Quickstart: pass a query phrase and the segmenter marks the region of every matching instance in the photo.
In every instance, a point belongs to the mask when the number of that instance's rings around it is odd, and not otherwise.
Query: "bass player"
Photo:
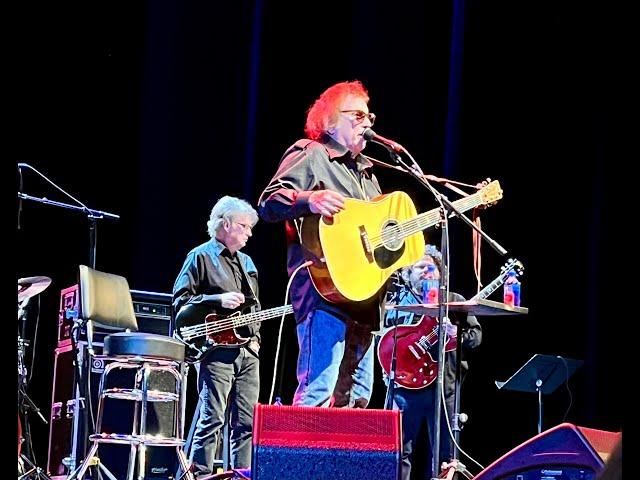
[[[238,334],[250,340],[239,348],[215,348],[198,363],[198,386],[201,407],[190,454],[196,478],[211,476],[220,433],[225,421],[226,408],[229,403],[231,432],[230,441],[232,469],[247,468],[251,466],[251,448],[253,409],[259,398],[259,350],[260,344],[259,323],[238,328]],[[245,246],[258,219],[257,213],[248,202],[234,197],[224,196],[212,208],[207,225],[210,240],[189,252],[173,287],[173,302],[174,314],[179,314],[181,307],[205,304],[220,313],[231,313],[247,305],[259,309],[257,270],[251,258],[240,250]]]

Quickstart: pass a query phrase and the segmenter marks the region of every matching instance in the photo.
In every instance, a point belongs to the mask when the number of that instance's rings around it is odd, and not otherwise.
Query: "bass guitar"
[[[386,374],[390,375],[394,341],[394,334],[397,330],[396,361],[395,382],[406,389],[419,389],[427,387],[436,379],[438,373],[437,354],[439,330],[439,323],[437,318],[423,315],[417,324],[409,325],[401,325],[387,330],[380,338],[377,351],[379,363]],[[505,282],[511,269],[518,275],[522,275],[524,268],[521,262],[511,258],[501,269],[501,274],[472,298],[472,300],[485,299]],[[445,352],[455,350],[457,346],[457,336],[445,336]]]
[[[305,259],[314,262],[308,268],[314,287],[327,300],[334,303],[362,301],[372,298],[385,284],[391,274],[400,268],[415,263],[423,254],[425,243],[422,231],[439,223],[440,219],[439,208],[418,215],[414,204],[406,193],[398,191],[366,201],[349,198],[345,200],[345,208],[331,218],[314,216],[307,217],[302,221],[301,236]],[[472,195],[454,201],[453,205],[461,212],[480,206],[493,204],[502,198],[502,191],[498,181],[493,181]]]
[[[175,318],[176,328],[173,335],[187,346],[185,358],[189,362],[197,362],[214,349],[220,347],[239,347],[248,343],[249,339],[238,335],[236,329],[240,327],[259,323],[265,320],[282,316],[293,312],[293,307],[289,305],[243,314],[239,310],[229,315],[222,315],[212,311],[211,307],[203,304],[188,304],[181,308]]]

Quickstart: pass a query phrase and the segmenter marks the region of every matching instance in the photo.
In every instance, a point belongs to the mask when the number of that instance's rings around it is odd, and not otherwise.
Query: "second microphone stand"
[[[476,231],[501,255],[506,255],[507,251],[484,232],[463,214],[442,194],[436,190],[425,177],[419,166],[407,151],[401,146],[401,151],[408,155],[414,164],[408,165],[399,154],[398,149],[387,147],[393,161],[402,167],[403,171],[409,174],[430,191],[439,205],[441,236],[441,252],[442,256],[441,269],[441,278],[439,290],[438,320],[439,324],[438,333],[438,369],[434,407],[434,424],[433,441],[431,446],[432,456],[432,473],[439,472],[440,444],[442,405],[442,399],[444,388],[444,373],[446,329],[442,327],[448,312],[449,274],[448,217],[455,215]],[[456,439],[452,461],[456,461],[458,457],[458,448]],[[456,408],[459,408],[459,397],[456,391]],[[460,346],[462,338],[461,334],[457,345]],[[458,355],[461,349],[457,348]]]

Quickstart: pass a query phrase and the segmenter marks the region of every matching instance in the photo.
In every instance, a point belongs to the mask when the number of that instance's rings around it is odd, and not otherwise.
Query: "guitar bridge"
[[[368,235],[363,225],[359,226],[360,236],[361,243],[368,261],[372,264],[374,260],[373,255],[373,251],[369,240]]]

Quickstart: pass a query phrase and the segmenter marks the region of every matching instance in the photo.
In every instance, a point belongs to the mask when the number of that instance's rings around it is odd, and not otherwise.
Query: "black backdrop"
[[[223,194],[242,196],[254,204],[287,146],[301,136],[306,109],[321,91],[338,80],[361,79],[371,92],[370,108],[379,116],[376,131],[403,144],[427,172],[474,184],[487,177],[500,180],[505,197],[482,215],[485,230],[525,264],[522,303],[531,309],[528,316],[483,318],[484,343],[474,355],[462,396],[463,409],[471,418],[462,436],[463,448],[484,465],[536,433],[536,395],[497,391],[493,380],[504,380],[536,352],[585,360],[569,384],[545,398],[545,429],[565,420],[584,426],[612,430],[621,428],[620,396],[609,394],[621,379],[614,361],[615,343],[605,332],[607,313],[599,281],[612,273],[605,252],[616,251],[615,239],[603,235],[607,228],[606,177],[616,168],[611,146],[611,68],[606,38],[607,14],[595,3],[545,1],[533,3],[470,0],[466,2],[302,2],[295,6],[260,0],[256,2],[102,2],[35,5],[20,17],[25,23],[12,43],[16,101],[8,141],[14,161],[29,163],[90,207],[120,214],[121,220],[98,223],[97,268],[126,276],[132,288],[168,292],[188,250],[207,239],[205,223],[212,204]],[[23,201],[18,239],[16,276],[47,275],[54,281],[41,296],[41,311],[29,392],[48,418],[59,291],[75,282],[78,263],[88,263],[88,222],[82,213]],[[263,304],[268,307],[282,304],[286,283],[283,226],[259,223],[246,250],[259,266]],[[459,221],[451,221],[452,288],[468,296],[474,293],[470,230]],[[296,346],[292,317],[285,324],[278,389],[288,404],[295,387]],[[389,171],[377,171],[385,191],[404,190],[412,196],[420,211],[434,207],[434,200],[411,179]],[[263,325],[261,402],[267,402],[273,373],[278,322]],[[31,195],[70,201],[33,173],[24,171],[24,191]],[[484,245],[483,281],[490,282],[505,259]],[[33,420],[34,445],[40,464],[46,463],[48,428]],[[371,407],[381,408],[385,392],[379,377]],[[370,144],[366,152],[385,160],[384,149]]]

